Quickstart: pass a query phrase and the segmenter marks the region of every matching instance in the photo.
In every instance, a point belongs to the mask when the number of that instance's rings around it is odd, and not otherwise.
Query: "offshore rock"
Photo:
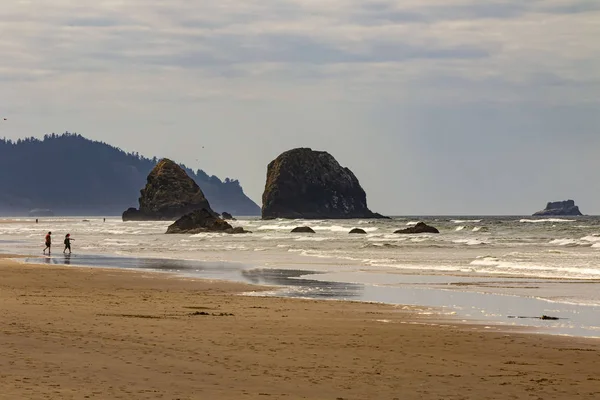
[[[193,234],[205,232],[241,233],[250,233],[239,227],[233,228],[229,223],[222,219],[215,216],[213,212],[203,208],[184,215],[168,227],[166,234]]]
[[[395,231],[394,233],[399,234],[408,234],[429,233],[439,233],[439,230],[436,228],[428,225],[422,222],[418,222],[416,225],[408,228]]]
[[[223,219],[228,220],[236,220],[230,213],[226,212],[222,212],[221,216],[222,216]]]
[[[148,175],[146,187],[141,190],[141,196],[139,200],[140,209],[130,208],[122,214],[123,221],[134,220],[174,220],[195,210],[205,209],[216,216],[199,186],[179,165],[168,159],[162,159]]]
[[[308,227],[296,227],[290,232],[293,233],[315,233],[315,232],[312,228]]]
[[[122,215],[122,220],[125,221],[138,221],[146,219],[147,220],[139,210],[133,207],[131,207],[124,211]]]
[[[262,219],[284,218],[298,219],[387,218],[379,214],[374,213],[367,208],[366,195],[355,175],[347,168],[342,167],[328,152],[313,151],[309,148],[297,148],[285,152],[280,155],[268,165],[266,185],[263,195]]]
[[[583,216],[578,207],[573,200],[566,200],[568,201],[549,202],[544,210],[534,213],[533,216]]]
[[[362,229],[358,228],[356,228],[352,229],[349,233],[350,234],[366,234],[366,231]]]

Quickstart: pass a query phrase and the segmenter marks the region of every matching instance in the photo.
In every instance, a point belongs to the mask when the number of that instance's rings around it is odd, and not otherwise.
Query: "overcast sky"
[[[238,178],[248,195],[260,205],[267,164],[281,152],[299,146],[328,151],[342,164],[352,169],[365,189],[371,210],[389,214],[528,214],[543,208],[547,201],[573,198],[585,214],[600,213],[600,0],[227,0],[197,2],[186,0],[98,0],[91,2],[68,0],[7,0],[0,7],[0,116],[0,137],[16,138],[71,131],[149,156],[166,156],[220,177]]]

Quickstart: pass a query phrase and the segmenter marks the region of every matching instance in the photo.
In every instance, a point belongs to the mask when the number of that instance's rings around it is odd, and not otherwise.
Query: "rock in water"
[[[366,231],[362,229],[358,228],[355,228],[350,231],[349,230],[349,234],[366,234]]]
[[[544,210],[534,213],[533,216],[581,216],[582,214],[579,209],[575,204],[574,200],[566,200],[568,201],[549,202]]]
[[[222,214],[221,214],[223,219],[228,220],[236,220],[230,213],[226,212],[222,212]]]
[[[144,218],[143,214],[137,209],[133,207],[131,207],[124,211],[122,215],[122,220],[124,221],[128,221],[143,220],[148,218]]]
[[[244,233],[250,233],[239,227],[233,228],[229,223],[222,219],[215,216],[214,212],[208,210],[203,208],[184,215],[168,227],[166,234],[192,234],[204,232]]]
[[[282,218],[327,219],[358,218],[387,218],[372,212],[367,208],[366,195],[354,174],[347,168],[342,167],[329,153],[317,151],[307,148],[298,148],[284,152],[268,165],[267,179],[263,196],[262,219]]]
[[[422,222],[418,222],[415,226],[395,231],[394,233],[399,234],[408,234],[429,233],[439,233],[439,230],[436,228],[428,225]]]
[[[297,227],[292,230],[291,233],[315,233],[315,232],[312,228],[308,227],[304,226],[306,227]]]
[[[216,216],[199,186],[179,165],[168,159],[162,159],[147,177],[147,184],[141,191],[139,201],[140,209],[131,208],[124,212],[122,217],[124,221],[131,220],[174,220],[195,210],[205,209]]]

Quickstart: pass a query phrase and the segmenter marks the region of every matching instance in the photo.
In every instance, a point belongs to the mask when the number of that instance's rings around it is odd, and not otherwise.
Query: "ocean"
[[[192,277],[250,282],[277,286],[268,295],[367,301],[422,306],[425,313],[438,313],[446,318],[483,324],[531,327],[535,332],[600,337],[600,217],[540,218],[517,216],[411,216],[380,220],[275,220],[263,221],[258,218],[240,218],[231,225],[241,226],[254,233],[238,235],[207,233],[192,235],[164,235],[169,222],[123,222],[118,218],[77,217],[63,218],[43,218],[37,224],[30,218],[16,218],[0,224],[0,252],[32,255],[27,261],[61,264],[115,267],[170,272]],[[441,234],[400,235],[392,232],[415,224],[418,220],[437,227]],[[42,257],[43,239],[47,231],[53,231],[54,250],[51,257]],[[62,256],[62,242],[66,233],[72,234],[73,256]],[[298,226],[311,226],[316,234],[291,234],[291,230]],[[347,234],[353,227],[367,231],[363,236]],[[553,321],[535,319],[543,315],[561,318]]]

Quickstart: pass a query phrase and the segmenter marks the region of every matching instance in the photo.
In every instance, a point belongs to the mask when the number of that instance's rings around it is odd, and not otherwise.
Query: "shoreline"
[[[258,287],[228,282],[205,281],[137,271],[23,264],[0,255],[0,299],[3,328],[0,332],[0,374],[6,399],[75,398],[147,399],[162,398],[197,399],[201,398],[356,399],[520,398],[533,393],[542,399],[595,398],[600,395],[595,369],[600,351],[598,340],[511,332],[494,332],[475,325],[463,325],[415,313],[416,308],[356,302],[310,300],[238,295]]]
[[[216,262],[162,258],[80,254],[65,257],[61,254],[52,256],[32,256],[21,258],[21,262],[33,262],[40,265],[63,265],[149,272],[170,273],[176,276],[198,279],[205,279],[271,287],[264,295],[272,297],[353,301],[425,308],[431,314],[437,314],[440,319],[452,318],[457,324],[491,325],[505,330],[520,329],[538,334],[594,338],[600,338],[596,315],[599,308],[595,305],[575,304],[564,301],[557,302],[544,298],[531,297],[532,287],[545,287],[546,292],[554,291],[554,295],[564,294],[564,281],[542,278],[486,277],[419,274],[370,274],[377,279],[385,278],[385,282],[376,280],[369,283],[369,273],[360,272],[360,281],[352,281],[352,272],[326,272],[309,269],[311,264],[300,264],[283,268],[263,267],[231,261]],[[588,287],[590,282],[573,280],[569,282],[579,284],[578,288]],[[555,321],[541,319],[542,314],[560,318]],[[551,289],[554,285],[562,291]]]
[[[600,339],[600,334],[592,336],[551,332],[548,326],[545,331],[538,326],[524,324],[520,325],[510,324],[504,324],[498,321],[488,321],[471,317],[465,319],[459,316],[454,312],[443,312],[445,305],[433,306],[417,303],[413,304],[384,301],[338,298],[326,296],[320,297],[289,295],[285,294],[286,285],[279,283],[274,284],[220,277],[212,277],[202,276],[170,270],[148,269],[110,265],[55,263],[51,263],[51,267],[73,269],[90,269],[108,272],[115,271],[143,274],[170,279],[194,282],[208,282],[226,285],[238,285],[249,288],[238,295],[285,299],[293,299],[313,301],[333,301],[362,304],[373,304],[390,307],[401,307],[405,309],[411,309],[415,313],[420,310],[425,312],[418,314],[431,320],[433,325],[438,323],[445,324],[450,324],[456,327],[464,326],[485,331],[491,329],[498,332],[525,333],[529,335],[545,335],[557,337],[576,338],[591,340]],[[290,276],[300,282],[307,280],[306,276],[316,278],[331,275],[335,273],[304,269],[277,269],[246,265],[235,261],[216,262],[193,260],[185,260],[174,258],[157,259],[126,256],[91,255],[95,258],[111,259],[152,260],[160,263],[167,262],[215,265],[217,269],[222,269],[224,265],[239,265],[241,271],[243,264],[250,270],[289,272],[293,271],[298,273]],[[564,284],[565,280],[554,278],[535,278],[504,276],[500,275],[494,277],[488,276],[425,274],[412,273],[406,271],[393,274],[405,277],[464,278],[476,280],[482,279],[525,281],[533,280]],[[0,263],[4,260],[12,260],[22,265],[39,266],[45,266],[47,263],[29,261],[33,259],[40,259],[49,257],[18,254],[0,253]],[[339,282],[323,280],[316,282],[333,283],[339,283],[345,286],[366,284],[347,281]],[[566,281],[575,284],[597,283],[598,281],[587,281],[576,279],[570,279]],[[557,302],[578,307],[592,307],[596,310],[600,308],[593,305],[576,304]],[[460,281],[460,286],[469,286],[473,283]],[[509,318],[538,318],[530,317],[510,316]],[[549,303],[557,303],[556,301],[541,299]],[[435,289],[428,287],[422,291],[430,291]],[[511,295],[501,294],[506,297],[520,297]],[[463,292],[468,295],[473,292]],[[300,263],[305,266],[310,264]]]

